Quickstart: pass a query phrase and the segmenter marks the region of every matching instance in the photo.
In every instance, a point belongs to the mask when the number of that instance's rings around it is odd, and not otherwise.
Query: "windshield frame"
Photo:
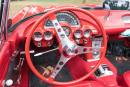
[[[7,25],[9,10],[10,4],[10,0],[1,0],[0,5],[0,50],[2,48],[2,44],[5,44],[3,43],[7,40],[8,34],[7,29]]]

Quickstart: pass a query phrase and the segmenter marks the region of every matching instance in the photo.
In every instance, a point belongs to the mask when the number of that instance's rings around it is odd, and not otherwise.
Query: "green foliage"
[[[83,0],[21,0],[23,1],[19,0],[15,0],[17,1],[11,1],[10,9],[9,18],[12,18],[19,10],[28,5],[40,5],[44,7],[53,6],[51,5],[56,6],[71,5],[82,5]],[[86,3],[84,4],[102,4],[102,1],[98,1],[98,2],[95,0],[86,0]]]

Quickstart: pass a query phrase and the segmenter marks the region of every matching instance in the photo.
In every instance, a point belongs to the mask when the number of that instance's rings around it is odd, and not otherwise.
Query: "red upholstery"
[[[67,66],[70,71],[71,74],[74,79],[77,79],[81,77],[87,73],[89,73],[91,70],[91,66],[94,66],[97,62],[98,61],[88,62],[84,61],[80,56],[76,56],[76,58],[72,58],[71,60],[67,62]],[[100,77],[101,78],[96,78],[94,74],[93,74],[87,79],[86,80],[86,81],[90,80],[88,81],[96,81],[100,82],[104,85],[110,87],[114,86],[118,86],[117,80],[116,79],[117,75],[117,71],[115,67],[111,64],[107,58],[104,58],[101,64],[107,64],[111,70],[112,70],[114,74],[110,76]],[[80,70],[80,73],[76,72],[77,70],[77,68],[79,72]]]
[[[123,74],[123,75],[125,83],[124,85],[127,87],[130,87],[130,71],[126,72]]]
[[[106,87],[104,85],[99,82],[95,81],[84,81],[73,85],[63,86],[50,86],[53,87]]]
[[[73,85],[63,86],[49,86],[52,87],[107,87],[101,83],[97,81],[84,81]],[[109,87],[126,87],[124,86],[106,86]]]

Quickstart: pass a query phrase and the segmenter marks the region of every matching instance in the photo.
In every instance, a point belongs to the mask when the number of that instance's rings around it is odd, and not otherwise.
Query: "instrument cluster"
[[[42,41],[43,39],[46,40],[51,40],[53,37],[53,35],[51,31],[46,31],[43,33],[37,30],[36,30],[33,35],[33,39],[36,41]]]
[[[42,35],[42,32],[36,31],[35,31],[33,35],[35,41],[40,41],[44,38],[46,40],[51,40],[53,37],[53,33],[50,31],[45,31]],[[89,38],[91,34],[91,30],[90,29],[86,29],[84,32],[80,29],[76,29],[78,30],[75,30],[74,35],[75,38],[80,38],[84,36],[85,38]],[[67,37],[70,37],[71,33],[71,30],[69,28],[65,27],[62,28],[65,33]]]
[[[69,39],[71,39],[76,40],[74,41],[78,44],[80,44],[80,42],[84,43],[82,42],[87,43],[88,41],[88,40],[92,34],[92,30],[87,28],[88,29],[79,29],[79,28],[74,30],[73,28],[73,30],[67,27],[62,27],[62,28],[64,31],[66,35]],[[41,42],[46,42],[47,44],[46,43],[47,46],[51,46],[52,42],[51,44],[49,44],[47,43],[50,43],[50,40],[51,42],[54,38],[55,36],[56,38],[56,33],[54,28],[52,31],[48,30],[42,32],[35,30],[34,34],[33,35],[33,40],[37,43],[34,45],[37,45],[39,47],[43,47],[42,45],[40,46],[38,45],[43,43]],[[84,41],[81,41],[82,40]]]
[[[56,12],[56,17],[62,28],[68,38],[75,41],[78,45],[79,44],[87,43],[91,35],[95,33],[93,32],[97,29],[93,30],[95,28],[91,29],[93,28],[86,25],[80,25],[82,24],[81,20],[79,20],[77,16],[70,12],[58,12],[57,14]],[[42,29],[39,29],[39,28],[34,31],[33,38],[34,42],[36,46],[41,47],[51,46],[53,44],[54,38],[55,36],[56,38],[56,34],[55,29],[52,23],[49,19],[48,17],[44,22],[43,25]]]
[[[92,31],[89,29],[85,29],[83,32],[81,29],[77,29],[74,33],[74,36],[77,38],[86,37],[84,38],[89,38],[91,34]]]

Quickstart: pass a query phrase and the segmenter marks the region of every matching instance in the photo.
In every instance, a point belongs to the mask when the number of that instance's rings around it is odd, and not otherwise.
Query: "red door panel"
[[[8,70],[8,68],[10,61],[10,43],[9,42],[5,42],[1,50],[0,51],[0,87],[3,87],[3,84]]]

